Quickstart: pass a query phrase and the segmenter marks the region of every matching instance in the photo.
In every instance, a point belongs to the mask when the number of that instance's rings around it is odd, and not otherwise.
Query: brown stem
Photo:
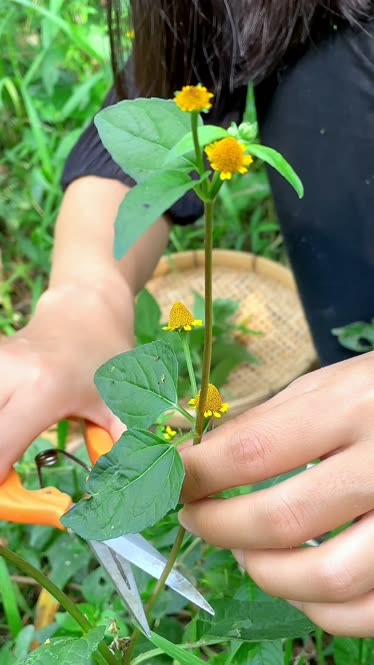
[[[198,412],[197,416],[193,444],[197,444],[201,442],[203,432],[205,403],[207,398],[210,372],[212,352],[212,334],[213,316],[212,293],[212,262],[213,240],[213,220],[214,200],[205,203],[205,299],[204,346],[203,359],[202,382],[200,391]]]

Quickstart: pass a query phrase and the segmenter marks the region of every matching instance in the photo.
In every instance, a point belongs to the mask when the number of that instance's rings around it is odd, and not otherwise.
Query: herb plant
[[[220,419],[229,409],[216,386],[210,382],[213,340],[212,262],[213,214],[215,200],[224,181],[247,173],[255,157],[261,158],[279,171],[302,197],[302,184],[293,170],[278,152],[253,142],[255,129],[246,122],[239,127],[232,125],[229,130],[210,125],[204,125],[200,114],[211,109],[213,95],[204,86],[185,86],[172,100],[144,99],[123,102],[99,112],[96,122],[102,141],[117,162],[139,184],[125,197],[116,219],[114,253],[120,259],[169,206],[191,189],[204,202],[205,218],[205,266],[204,347],[201,384],[197,386],[188,338],[193,329],[202,327],[202,320],[196,319],[183,303],[175,303],[171,309],[166,330],[178,336],[184,353],[191,385],[191,405],[196,409],[196,418],[192,418],[178,400],[178,362],[173,348],[166,341],[155,340],[110,360],[97,371],[95,381],[102,398],[128,428],[111,451],[99,459],[88,480],[87,489],[90,498],[75,505],[63,518],[63,524],[75,531],[84,538],[102,540],[143,530],[152,526],[177,506],[184,477],[183,463],[178,452],[178,444],[187,437],[178,438],[169,443],[148,431],[159,416],[171,410],[179,411],[189,424],[194,445],[200,444],[213,419]],[[166,578],[178,555],[184,536],[184,529],[180,527],[165,570],[148,604],[150,611],[161,592]],[[123,661],[129,663],[140,631],[135,631]]]

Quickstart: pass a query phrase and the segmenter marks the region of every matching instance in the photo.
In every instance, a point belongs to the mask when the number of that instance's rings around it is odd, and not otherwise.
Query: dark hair
[[[257,83],[269,74],[294,48],[298,48],[307,42],[309,35],[318,40],[334,25],[343,22],[355,25],[371,11],[373,4],[371,0],[130,0],[130,20],[135,33],[133,48],[133,62],[136,85],[141,95],[169,97],[184,84],[201,82],[217,94],[251,80]],[[122,44],[124,31],[121,8],[121,0],[106,0],[110,33],[113,70],[119,94],[123,98],[126,94],[123,76]]]

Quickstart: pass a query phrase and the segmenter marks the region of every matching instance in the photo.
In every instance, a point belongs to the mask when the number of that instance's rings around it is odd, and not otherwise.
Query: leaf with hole
[[[169,170],[155,173],[150,177],[129,191],[120,206],[115,223],[114,256],[118,259],[122,258],[129,250],[159,218],[163,214],[178,200],[185,194],[196,186],[200,181],[192,179],[186,172]]]
[[[227,637],[227,639],[239,639],[245,641],[275,640],[302,637],[313,631],[313,625],[304,615],[282,600],[269,597],[265,600],[246,601],[230,600],[219,600],[212,604],[216,614],[212,620],[206,619],[199,619],[199,635],[214,637]]]
[[[184,477],[184,469],[182,461],[177,450],[154,434],[141,430],[132,430],[124,433],[109,453],[100,457],[89,477],[87,484],[87,491],[91,498],[80,501],[61,520],[64,526],[71,528],[85,539],[105,540],[131,533],[137,533],[155,524],[168,512],[177,506]]]
[[[130,428],[146,428],[152,425],[161,414],[168,410],[176,407],[178,398],[177,393],[178,365],[176,355],[169,345],[162,341],[155,341],[114,357],[97,370],[95,377],[95,383],[103,400],[116,416]]]
[[[58,638],[41,646],[38,650],[31,653],[24,659],[18,661],[16,665],[92,665],[92,655],[96,650],[104,635],[105,628],[101,626],[92,629],[85,635],[80,638]]]

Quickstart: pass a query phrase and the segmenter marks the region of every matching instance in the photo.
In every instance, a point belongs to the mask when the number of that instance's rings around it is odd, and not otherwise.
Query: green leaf
[[[184,648],[173,644],[168,640],[160,635],[152,632],[150,640],[165,653],[182,665],[204,665],[205,661],[190,653]]]
[[[211,382],[218,387],[220,387],[224,385],[232,371],[244,363],[259,364],[259,362],[253,355],[249,353],[245,347],[234,342],[217,341],[213,348],[212,361]]]
[[[140,293],[136,301],[135,308],[135,334],[138,344],[144,344],[155,340],[161,329],[161,310],[156,300],[147,289],[143,289]]]
[[[134,100],[126,100],[101,110],[96,117],[95,121],[102,143],[124,172],[131,176],[137,182],[142,182],[150,176],[161,170],[165,169],[164,162],[168,153],[183,136],[190,131],[190,118],[189,114],[181,112],[172,100],[150,99],[139,98]],[[174,163],[174,168],[180,168],[189,172],[195,167],[186,159],[182,157]]]
[[[231,300],[223,299],[218,299],[213,302],[213,319],[215,324],[220,324],[225,323],[234,316],[237,312],[240,306],[239,302]]]
[[[246,641],[275,640],[302,637],[313,630],[313,625],[304,615],[284,601],[268,597],[268,600],[243,601],[233,600],[220,600],[213,603],[216,614],[212,620],[202,619],[198,622],[201,630],[200,634],[211,637],[225,637],[229,639],[239,639]]]
[[[194,315],[196,319],[204,320],[205,316],[205,301],[204,297],[199,294],[199,293],[195,291],[193,292],[194,296],[194,302],[193,309]],[[213,305],[214,307],[214,302]]]
[[[15,592],[16,586],[12,584],[6,561],[0,556],[0,598],[2,602],[3,609],[10,632],[13,638],[17,637],[23,627],[21,616],[19,610]]]
[[[38,650],[31,653],[24,659],[18,661],[16,665],[92,665],[92,655],[96,650],[104,635],[105,628],[101,626],[92,629],[84,636],[80,638],[58,638],[41,646]]]
[[[116,416],[129,427],[146,428],[153,424],[161,414],[177,405],[177,391],[178,365],[175,353],[164,341],[155,341],[115,357],[110,360],[97,370],[95,377],[95,383],[103,400]]]
[[[374,319],[372,323],[356,322],[340,328],[336,328],[331,331],[333,335],[337,336],[340,344],[344,347],[348,349],[359,353],[363,353],[374,350]]]
[[[81,570],[88,567],[90,559],[90,552],[85,543],[73,538],[68,533],[63,533],[56,538],[51,547],[49,547],[46,553],[50,564],[51,571],[50,578],[56,585],[63,589],[69,580],[75,576]]]
[[[149,178],[128,192],[119,208],[115,223],[114,256],[118,259],[122,258],[136,242],[158,219],[168,209],[187,192],[193,189],[200,182],[192,179],[187,173],[179,171],[164,171],[155,173]]]
[[[184,477],[184,467],[177,450],[152,433],[140,430],[132,430],[124,433],[110,452],[100,458],[90,474],[87,485],[87,492],[91,495],[91,499],[80,501],[61,519],[64,526],[70,527],[85,539],[105,540],[130,533],[137,533],[155,524],[169,511],[175,508],[178,502]]]
[[[360,640],[356,639],[348,638],[339,638],[335,637],[333,643],[333,647],[334,665],[356,665],[360,662],[359,657],[359,646]]]
[[[271,166],[281,174],[291,185],[295,190],[300,198],[302,198],[304,194],[304,190],[303,185],[299,177],[291,166],[280,153],[273,149],[259,144],[246,143],[246,149],[249,154],[259,158]]]
[[[251,654],[251,658],[248,662],[248,665],[283,665],[284,661],[282,643],[281,639],[276,641],[268,642],[263,642],[258,644],[255,649],[254,654]]]
[[[191,131],[183,137],[170,151],[165,160],[164,165],[165,166],[180,159],[180,157],[189,153],[194,152],[194,144],[192,131]],[[198,137],[200,146],[203,147],[215,141],[228,137],[229,135],[228,131],[220,127],[212,125],[206,125],[198,128]]]

